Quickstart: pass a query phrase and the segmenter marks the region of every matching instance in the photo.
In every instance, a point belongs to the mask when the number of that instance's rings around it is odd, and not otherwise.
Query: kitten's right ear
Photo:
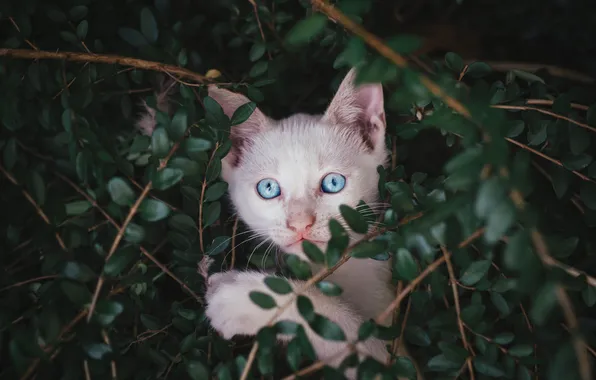
[[[266,130],[270,127],[270,119],[266,116],[257,108],[256,108],[248,119],[244,122],[238,125],[231,127],[230,136],[230,140],[232,143],[232,147],[228,154],[222,160],[222,176],[225,181],[229,182],[231,172],[240,162],[244,149],[251,144],[256,135]],[[228,90],[216,87],[215,85],[208,86],[208,95],[220,104],[225,114],[230,118],[239,107],[251,101],[242,94],[232,92]]]

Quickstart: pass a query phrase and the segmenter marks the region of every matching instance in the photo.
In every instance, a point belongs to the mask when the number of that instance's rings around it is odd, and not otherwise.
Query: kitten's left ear
[[[364,139],[365,143],[373,150],[382,149],[384,146],[384,141],[386,122],[384,107],[383,91],[381,83],[370,84],[368,83],[357,86],[354,85],[354,80],[356,76],[356,71],[353,67],[343,80],[339,88],[324,115],[323,120],[330,124],[348,128],[354,128],[358,129]]]
[[[230,135],[230,140],[232,143],[231,151],[222,159],[222,176],[226,182],[230,182],[234,169],[238,166],[246,148],[251,145],[256,136],[266,130],[270,127],[270,119],[266,116],[257,108],[256,108],[248,119],[244,122],[231,128]],[[232,92],[228,90],[216,87],[215,85],[208,86],[208,95],[216,101],[222,108],[225,113],[230,119],[239,107],[251,101],[242,94]]]

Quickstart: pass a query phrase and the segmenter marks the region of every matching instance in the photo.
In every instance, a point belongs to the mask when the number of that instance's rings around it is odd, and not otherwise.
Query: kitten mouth
[[[323,241],[315,240],[302,237],[291,243],[287,245],[287,247],[291,247],[297,244],[301,244],[303,240],[304,241],[308,241],[314,244],[320,243],[324,243]]]

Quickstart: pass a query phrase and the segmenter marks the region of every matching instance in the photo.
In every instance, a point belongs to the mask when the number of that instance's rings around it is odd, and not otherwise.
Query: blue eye
[[[343,175],[336,173],[330,173],[324,177],[321,183],[321,190],[325,193],[337,193],[341,191],[345,186],[346,179]]]
[[[278,197],[281,193],[280,187],[277,181],[273,179],[266,178],[258,182],[256,188],[258,193],[262,198],[267,199],[272,199]]]

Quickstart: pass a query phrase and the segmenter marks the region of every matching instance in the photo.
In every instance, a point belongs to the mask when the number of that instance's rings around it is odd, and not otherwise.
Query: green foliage
[[[196,267],[208,256],[212,272],[232,268],[276,269],[298,280],[309,280],[321,268],[333,268],[351,260],[391,260],[393,288],[406,293],[389,328],[367,319],[355,333],[360,341],[372,337],[390,340],[401,336],[417,366],[405,357],[395,357],[389,366],[350,355],[342,365],[358,367],[359,379],[414,377],[418,367],[428,379],[476,378],[577,379],[591,359],[584,348],[596,345],[595,290],[596,162],[596,93],[593,87],[549,75],[547,71],[495,70],[487,63],[465,61],[457,52],[419,58],[424,65],[402,68],[370,47],[368,39],[350,34],[338,19],[332,21],[307,1],[255,1],[231,0],[218,2],[130,1],[109,3],[92,0],[23,1],[0,4],[0,263],[0,378],[104,379],[117,372],[117,379],[238,379],[246,367],[251,378],[282,378],[317,362],[305,325],[321,338],[335,342],[348,341],[351,335],[317,310],[306,293],[298,295],[294,282],[271,275],[264,280],[266,292],[251,291],[248,300],[274,314],[281,306],[273,296],[287,297],[305,322],[304,326],[283,320],[262,329],[252,340],[259,343],[257,355],[250,359],[250,345],[224,339],[212,330],[204,315],[205,277]],[[304,252],[316,266],[288,254],[277,268],[267,244],[255,244],[242,222],[237,224],[226,195],[229,185],[220,178],[221,160],[230,151],[229,130],[249,119],[257,106],[276,119],[294,112],[322,112],[348,67],[358,66],[358,82],[383,81],[387,114],[387,146],[397,164],[379,168],[382,203],[339,206],[337,218],[328,221],[332,238],[325,249],[303,241]],[[376,35],[394,52],[407,56],[423,46],[423,37],[397,32],[394,9],[369,0],[340,0],[336,6]],[[116,55],[178,67],[175,71],[120,61],[25,59],[11,57],[2,48]],[[168,111],[156,111],[157,129],[148,137],[133,128],[143,101],[154,110],[160,102],[153,92],[165,79],[174,82]],[[198,81],[201,74],[250,99],[229,118]],[[411,161],[421,140],[433,150],[449,146],[448,159],[423,158],[437,169],[428,173]],[[336,301],[345,290],[329,278],[318,279],[310,290]],[[430,6],[448,14],[455,5],[465,15],[468,2],[437,1]],[[499,2],[494,20],[506,29],[512,10]],[[526,14],[542,18],[542,3],[528,2]],[[314,377],[340,378],[332,369],[323,367]],[[276,343],[276,332],[291,338],[282,350]],[[440,137],[438,147],[424,137],[430,130]],[[365,237],[349,248],[351,232]],[[461,104],[467,112],[453,112]],[[428,88],[428,80],[441,88]]]

